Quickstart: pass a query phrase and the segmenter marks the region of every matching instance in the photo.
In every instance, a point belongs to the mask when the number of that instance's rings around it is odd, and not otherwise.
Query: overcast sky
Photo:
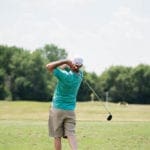
[[[141,63],[150,64],[150,0],[0,0],[0,44],[14,45],[20,47],[31,50],[35,50],[37,48],[42,47],[46,44],[55,43],[58,47],[66,49],[70,57],[74,55],[79,55],[83,57],[85,66],[87,71],[95,71],[96,73],[100,73],[112,65],[136,66]]]

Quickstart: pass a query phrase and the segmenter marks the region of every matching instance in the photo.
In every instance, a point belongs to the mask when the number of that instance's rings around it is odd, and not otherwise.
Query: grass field
[[[79,148],[79,150],[150,150],[150,105],[127,105],[127,106],[115,104],[108,104],[109,108],[113,115],[113,118],[111,122],[106,121],[107,114],[103,108],[102,103],[98,102],[88,102],[84,103],[78,103],[76,112],[77,114],[77,125],[76,129]],[[48,137],[48,133],[47,122],[50,103],[30,102],[20,102],[22,101],[14,102],[0,101],[0,150],[53,150],[53,140]],[[70,150],[67,140],[63,140],[63,150]]]

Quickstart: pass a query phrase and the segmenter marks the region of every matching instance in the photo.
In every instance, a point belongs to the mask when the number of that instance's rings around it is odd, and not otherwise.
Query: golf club
[[[85,79],[84,82],[94,94],[99,101],[100,99],[100,98],[95,91],[89,84]],[[107,121],[110,121],[112,118],[112,114],[111,113],[106,106],[102,103],[102,104],[109,115],[108,114]]]

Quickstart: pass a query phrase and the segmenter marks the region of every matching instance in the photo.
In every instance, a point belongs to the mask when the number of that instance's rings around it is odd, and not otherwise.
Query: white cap
[[[83,65],[83,59],[80,57],[75,57],[72,62],[74,62],[72,63],[79,66]]]

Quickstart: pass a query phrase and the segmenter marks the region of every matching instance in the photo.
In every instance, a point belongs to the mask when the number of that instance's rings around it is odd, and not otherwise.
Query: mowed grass
[[[88,102],[84,103],[78,103],[76,111],[77,117],[77,124],[76,128],[79,150],[150,150],[150,105],[124,105],[112,104],[110,103],[107,105],[113,116],[113,118],[111,122],[106,121],[107,114],[101,102]],[[23,101],[14,102],[0,101],[0,150],[53,150],[53,139],[48,137],[48,128],[47,123],[49,112],[50,103],[34,102],[21,102]],[[67,140],[63,139],[63,150],[70,150]]]

